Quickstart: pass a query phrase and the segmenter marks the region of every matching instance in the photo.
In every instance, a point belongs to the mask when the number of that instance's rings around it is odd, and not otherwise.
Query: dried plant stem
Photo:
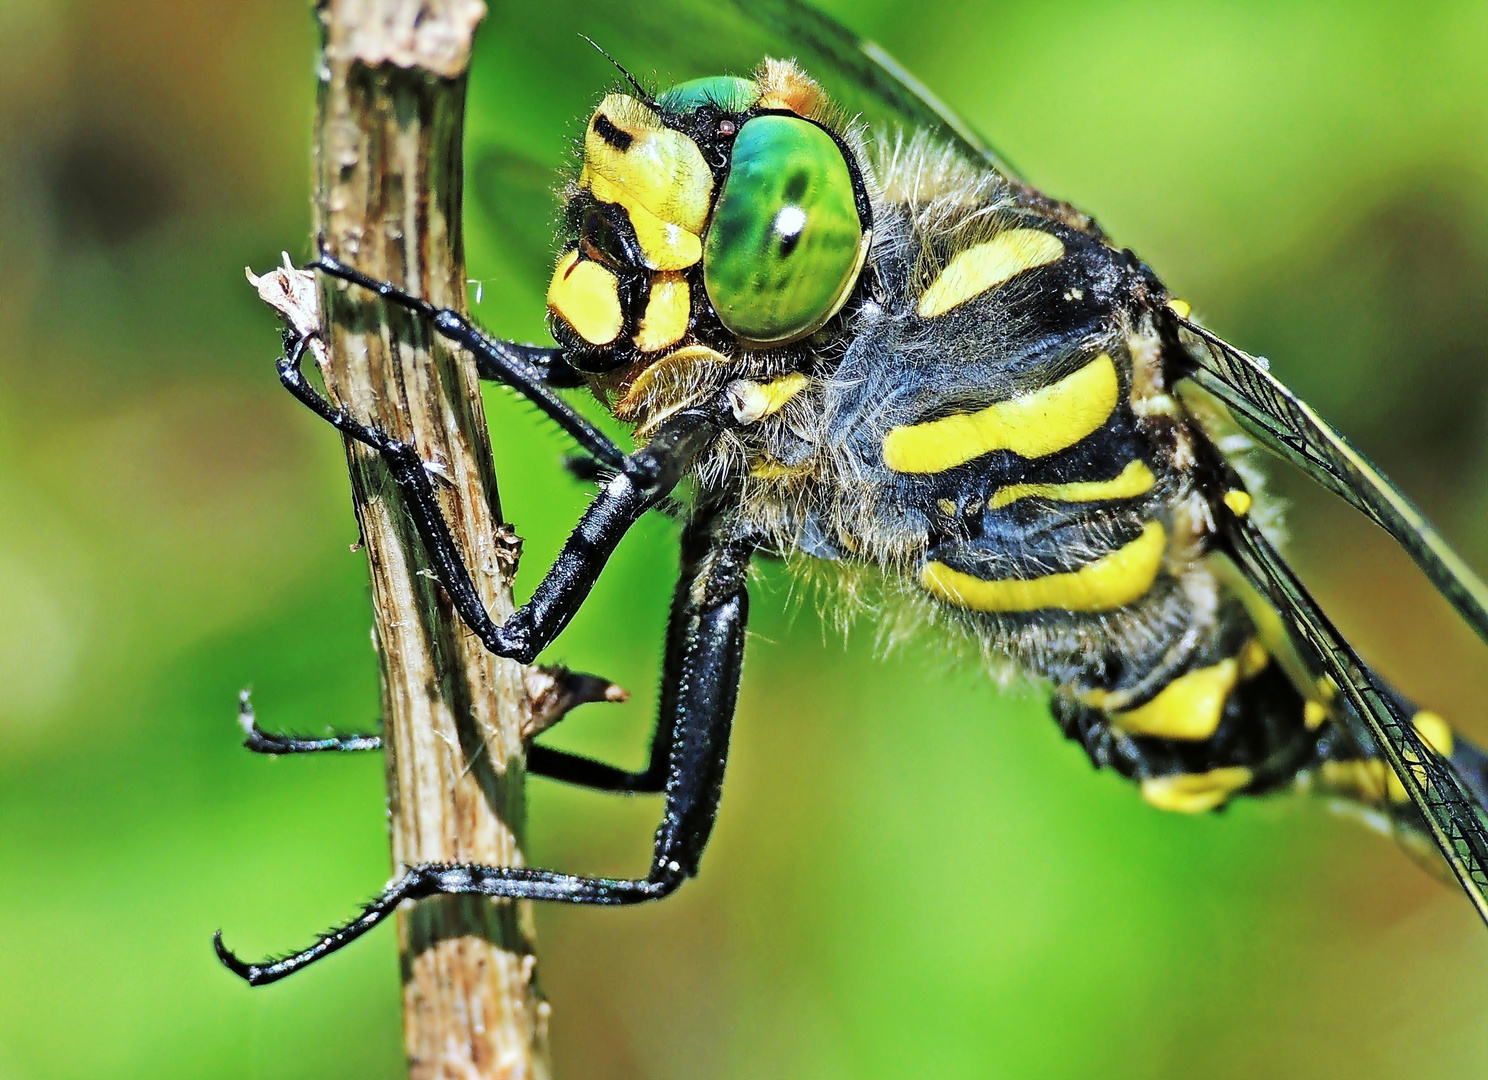
[[[318,11],[324,32],[315,162],[315,226],[329,254],[441,306],[465,308],[465,275],[461,231],[463,111],[471,36],[485,9],[480,0],[324,0]],[[521,666],[491,656],[460,622],[437,583],[423,571],[423,550],[379,457],[348,441],[347,453],[354,504],[370,567],[384,709],[393,866],[432,861],[519,865],[523,800],[523,725],[530,723],[531,705]],[[320,276],[327,390],[340,405],[416,446],[437,471],[444,509],[489,609],[498,620],[510,612],[516,541],[502,525],[487,431],[474,368],[408,313],[386,308],[375,296]],[[547,1077],[547,1009],[534,980],[532,915],[528,905],[470,897],[443,897],[402,911],[399,922],[407,1053],[413,1078]]]

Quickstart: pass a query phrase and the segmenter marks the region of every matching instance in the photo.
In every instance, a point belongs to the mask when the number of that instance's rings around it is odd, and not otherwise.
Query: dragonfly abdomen
[[[1111,768],[1139,784],[1145,801],[1166,811],[1197,812],[1218,808],[1239,792],[1260,793],[1290,783],[1298,772],[1318,762],[1322,726],[1312,724],[1301,693],[1260,643],[1246,612],[1237,601],[1222,605],[1212,625],[1179,637],[1173,649],[1152,656],[1152,670],[1126,670],[1119,686],[1111,690],[1071,681],[1058,688],[1050,705],[1063,734],[1081,745],[1097,768]]]

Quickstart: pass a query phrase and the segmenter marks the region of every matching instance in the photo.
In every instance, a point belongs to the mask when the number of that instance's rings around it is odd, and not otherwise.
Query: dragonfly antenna
[[[620,72],[640,96],[644,103],[653,110],[660,111],[659,105],[651,93],[645,89],[631,73],[595,41],[583,33],[578,35],[593,47]]]

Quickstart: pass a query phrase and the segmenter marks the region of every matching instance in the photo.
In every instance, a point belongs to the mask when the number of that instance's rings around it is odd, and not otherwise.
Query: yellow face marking
[[[658,116],[641,102],[620,93],[605,96],[585,132],[584,165],[578,184],[590,190],[599,201],[618,204],[626,210],[649,268],[659,270],[681,270],[698,262],[701,257],[701,235],[706,226],[713,188],[713,176],[694,141],[680,132],[663,126]]]
[[[1168,739],[1201,740],[1210,738],[1219,726],[1228,697],[1238,681],[1239,665],[1234,657],[1209,667],[1192,670],[1168,683],[1156,696],[1142,706],[1112,715],[1113,722],[1126,733]]]
[[[1110,355],[1103,353],[1081,369],[1052,384],[1022,396],[994,404],[974,413],[958,414],[931,421],[890,429],[883,442],[884,463],[895,472],[923,474],[944,471],[996,450],[1007,449],[1026,458],[1041,457],[1073,445],[1100,428],[1116,407],[1121,387]]]
[[[936,504],[941,513],[949,517],[956,514],[957,507],[955,502],[949,499],[939,499]]]
[[[1270,654],[1257,638],[1251,638],[1244,645],[1238,657],[1239,667],[1239,679],[1247,680],[1259,674],[1270,664]]]
[[[581,186],[589,187],[598,201],[618,204],[624,208],[636,234],[645,264],[649,269],[667,271],[685,269],[698,263],[702,253],[701,239],[698,235],[652,214],[623,188],[600,176],[586,172],[580,178]]]
[[[1041,497],[1066,502],[1087,502],[1137,497],[1150,491],[1156,482],[1153,474],[1144,462],[1137,460],[1129,463],[1118,476],[1110,480],[1073,482],[1060,484],[1020,484],[1006,486],[997,490],[987,502],[987,509],[996,509],[1026,497]]]
[[[1168,300],[1168,307],[1181,318],[1187,319],[1191,311],[1191,305],[1187,302],[1176,298]]]
[[[753,423],[778,411],[808,384],[807,376],[799,372],[791,372],[764,384],[741,379],[730,386],[736,419],[745,424]]]
[[[1251,783],[1252,771],[1244,767],[1232,766],[1219,768],[1200,774],[1183,774],[1161,777],[1146,778],[1141,783],[1141,793],[1144,800],[1154,807],[1171,812],[1200,813],[1215,809],[1224,804],[1233,793]]]
[[[1249,493],[1239,489],[1235,489],[1226,492],[1222,499],[1233,514],[1239,517],[1245,517],[1252,505],[1253,501]]]
[[[618,282],[614,274],[597,262],[580,259],[576,250],[560,258],[546,298],[548,308],[567,323],[586,341],[595,345],[607,345],[618,337],[623,326],[623,318],[618,295]]]
[[[956,606],[984,612],[1027,612],[1051,607],[1074,612],[1096,612],[1112,610],[1140,598],[1150,588],[1162,564],[1167,539],[1161,523],[1148,522],[1139,538],[1075,571],[1031,579],[984,580],[956,570],[938,562],[928,562],[920,571],[920,585],[932,594]]]
[[[653,352],[673,345],[683,337],[687,330],[690,311],[690,291],[685,275],[669,272],[653,274],[646,308],[633,341],[642,352]]]
[[[1326,706],[1318,702],[1309,700],[1304,703],[1303,710],[1304,725],[1309,730],[1315,730],[1330,718]]]
[[[696,365],[723,365],[729,363],[728,358],[707,346],[691,345],[662,356],[639,373],[632,381],[622,396],[616,400],[611,410],[617,418],[626,421],[635,420],[652,399],[666,397],[670,389],[683,387],[688,383],[689,369]]]
[[[1019,228],[1005,231],[989,241],[972,246],[955,254],[945,268],[920,297],[916,307],[920,317],[929,318],[940,315],[1003,283],[1020,272],[1054,262],[1064,255],[1064,244],[1052,234],[1037,229]]]

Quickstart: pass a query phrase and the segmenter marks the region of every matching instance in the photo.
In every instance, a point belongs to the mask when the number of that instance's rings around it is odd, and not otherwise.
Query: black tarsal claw
[[[213,936],[213,944],[214,950],[220,962],[231,971],[251,985],[259,985],[260,968],[256,965],[246,963],[237,957],[223,942],[222,930],[218,929]]]

